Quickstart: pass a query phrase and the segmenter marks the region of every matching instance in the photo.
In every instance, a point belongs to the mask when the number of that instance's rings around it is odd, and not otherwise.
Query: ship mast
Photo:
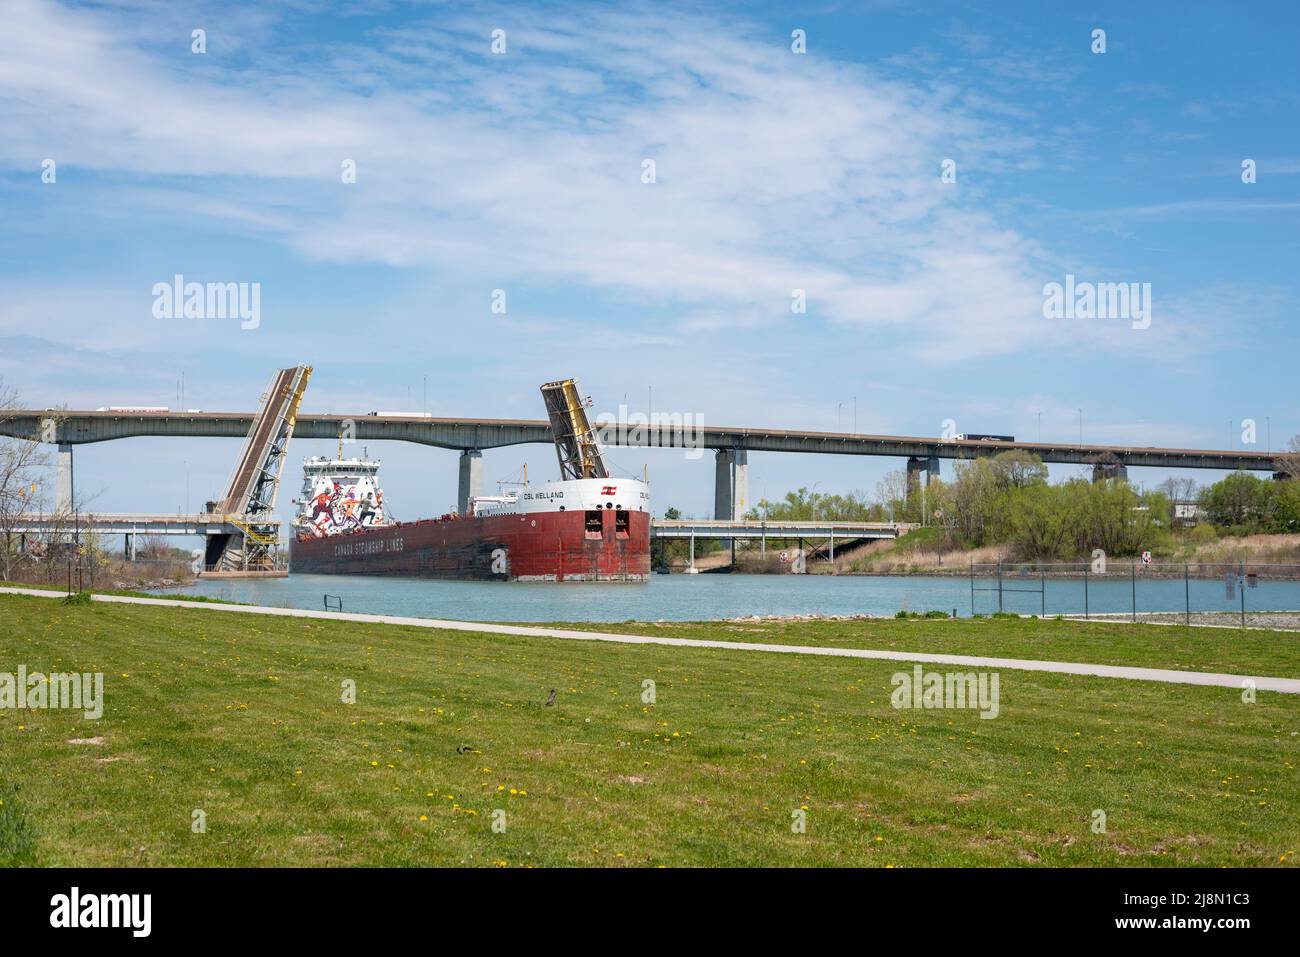
[[[608,478],[609,474],[600,455],[594,432],[589,423],[583,402],[578,392],[575,380],[571,378],[544,384],[541,391],[547,410],[560,467],[562,479]]]

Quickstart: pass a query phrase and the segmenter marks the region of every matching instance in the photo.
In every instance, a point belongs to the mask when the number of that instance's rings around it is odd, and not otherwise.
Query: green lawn
[[[97,722],[67,711],[6,711],[0,721],[0,863],[59,865],[775,865],[1114,864],[1293,865],[1300,846],[1300,698],[1267,693],[1247,705],[1236,690],[1001,671],[1001,714],[993,721],[966,710],[902,711],[890,706],[892,662],[509,637],[127,605],[64,606],[49,599],[0,596],[0,670],[98,670],[106,673],[105,716]],[[788,626],[785,640],[970,652],[1026,654],[1033,626],[1050,628],[1054,647],[1108,645],[1143,644],[1146,628],[996,621],[979,623],[853,622],[833,642],[821,626]],[[1290,637],[1251,650],[1261,674],[1296,674]],[[1221,655],[1184,635],[1179,655]],[[791,833],[792,811],[806,806],[807,833]],[[357,704],[339,701],[343,680],[356,680]],[[1107,813],[1107,833],[1090,830],[1094,808]],[[699,635],[734,634],[731,626],[697,625]],[[206,812],[206,834],[190,830],[195,808]],[[646,678],[656,682],[656,704],[641,701]],[[505,811],[506,832],[491,829],[496,809]]]
[[[1187,627],[1179,625],[1079,622],[1055,619],[1019,618],[945,619],[682,622],[627,622],[612,624],[553,624],[546,626],[623,633],[758,643],[792,644],[934,653],[946,653],[1137,666],[1281,677],[1300,676],[1300,632]]]
[[[166,592],[94,588],[85,591],[95,595],[154,598],[205,603],[242,604],[246,603],[181,592]],[[66,584],[31,583],[0,580],[0,587],[6,587],[55,592],[67,594]]]

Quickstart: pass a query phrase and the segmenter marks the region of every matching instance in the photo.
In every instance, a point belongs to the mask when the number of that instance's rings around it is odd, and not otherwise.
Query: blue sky
[[[1294,310],[1300,210],[1300,87],[1294,76],[1295,4],[1103,3],[656,5],[353,3],[95,3],[5,0],[0,48],[0,376],[31,406],[171,405],[184,372],[187,408],[250,409],[275,368],[302,362],[315,366],[306,411],[421,410],[441,415],[541,417],[539,383],[574,374],[602,412],[647,403],[713,424],[851,430],[867,432],[937,435],[948,418],[962,431],[1038,436],[1066,440],[1097,442],[1239,448],[1245,417],[1277,448],[1300,430]],[[212,496],[228,476],[237,441],[139,439],[78,448],[78,488],[102,510],[174,509]],[[397,444],[370,448],[385,461],[385,487],[399,517],[437,514],[455,501],[455,453]],[[895,460],[752,455],[751,496],[778,496],[791,487],[870,491]],[[151,288],[178,273],[193,281],[261,283],[261,325],[242,331],[234,320],[153,318]],[[1069,274],[1086,281],[1151,283],[1152,324],[1044,318],[1042,287]],[[612,461],[629,473],[649,462],[657,503],[704,515],[711,508],[713,459],[615,449]],[[488,484],[527,463],[536,478],[553,474],[551,450],[537,446],[486,453]],[[295,442],[281,505],[298,487],[296,460],[328,444]],[[193,29],[206,30],[206,54],[191,52]],[[57,182],[42,183],[42,160],[57,161]],[[492,290],[506,291],[507,313],[491,312]],[[806,291],[807,313],[791,312],[792,290]],[[1133,478],[1153,485],[1168,473],[1135,469]],[[791,52],[793,30],[806,31],[806,54]],[[505,30],[506,53],[491,53],[492,31]],[[1092,53],[1092,30],[1105,29],[1106,52]],[[341,163],[355,160],[357,182],[342,183]],[[1256,161],[1257,182],[1242,183],[1244,159]],[[941,181],[944,160],[956,163],[956,182]]]

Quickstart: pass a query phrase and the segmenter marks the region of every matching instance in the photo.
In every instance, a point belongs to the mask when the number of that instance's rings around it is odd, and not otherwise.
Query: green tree
[[[1204,489],[1201,496],[1201,504],[1209,520],[1216,525],[1238,528],[1246,532],[1256,532],[1266,530],[1271,526],[1276,484],[1269,479],[1261,479],[1246,472],[1235,472],[1218,482]]]

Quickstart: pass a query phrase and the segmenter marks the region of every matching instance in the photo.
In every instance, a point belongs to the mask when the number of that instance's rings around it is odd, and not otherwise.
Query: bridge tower
[[[277,371],[254,419],[222,500],[208,503],[208,511],[223,513],[229,523],[240,529],[240,534],[222,534],[210,536],[207,543],[205,568],[218,571],[266,571],[272,569],[279,542],[279,524],[274,517],[275,500],[288,446],[312,369],[307,365]]]
[[[584,402],[579,393],[574,378],[542,384],[541,391],[547,411],[560,468],[562,480],[597,478],[608,478],[609,474],[599,451],[596,434],[589,423]]]

